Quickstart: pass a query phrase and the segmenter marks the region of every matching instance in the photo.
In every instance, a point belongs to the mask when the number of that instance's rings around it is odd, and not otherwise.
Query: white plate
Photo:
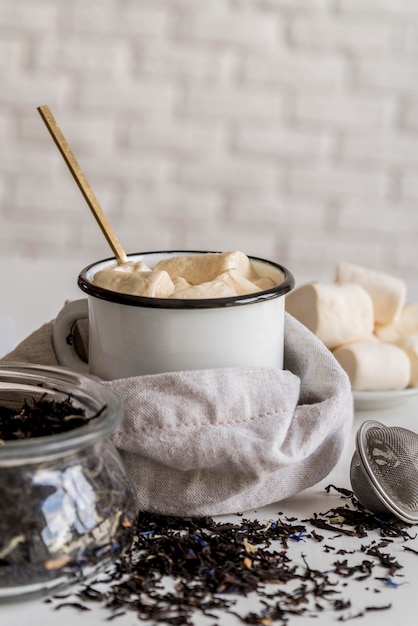
[[[377,410],[396,407],[403,403],[408,401],[413,398],[418,396],[418,387],[395,391],[353,391],[354,403],[355,410]]]

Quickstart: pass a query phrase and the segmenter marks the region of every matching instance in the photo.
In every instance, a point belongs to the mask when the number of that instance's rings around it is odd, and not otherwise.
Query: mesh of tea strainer
[[[401,427],[387,427],[377,421],[369,420],[363,423],[356,433],[356,450],[351,461],[350,477],[353,490],[360,503],[369,510],[375,512],[390,512],[404,521],[411,523],[418,523],[418,434]]]

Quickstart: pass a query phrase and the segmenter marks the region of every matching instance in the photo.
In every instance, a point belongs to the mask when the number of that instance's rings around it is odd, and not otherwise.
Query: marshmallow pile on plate
[[[418,386],[418,302],[406,303],[407,285],[399,278],[346,262],[342,262],[337,265],[336,280],[332,283],[313,282],[302,286],[286,295],[286,310],[308,328],[330,349],[349,377],[353,391],[367,390],[371,391],[398,390]]]

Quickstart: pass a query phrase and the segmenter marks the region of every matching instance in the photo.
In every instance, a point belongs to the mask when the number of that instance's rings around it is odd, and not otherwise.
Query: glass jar
[[[40,595],[83,578],[114,558],[128,545],[136,510],[133,492],[122,461],[109,436],[119,424],[123,414],[121,402],[113,392],[94,379],[65,369],[7,362],[0,365],[0,406],[19,411],[24,402],[43,399],[58,402],[70,399],[72,406],[80,408],[89,419],[85,424],[63,433],[25,439],[0,441],[0,600],[36,594]]]

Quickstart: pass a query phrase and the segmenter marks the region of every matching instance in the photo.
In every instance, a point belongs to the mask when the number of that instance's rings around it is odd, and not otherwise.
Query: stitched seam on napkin
[[[270,417],[282,413],[280,414],[290,413],[290,411],[285,409],[278,409],[275,411],[262,413],[251,417],[240,420],[226,421],[218,422],[214,423],[210,422],[198,423],[190,423],[186,424],[182,423],[170,425],[153,426],[145,425],[139,427],[138,430],[150,431],[155,430],[161,431],[162,430],[169,430],[183,428],[191,428],[211,426],[214,427],[227,425],[236,425],[243,424],[254,421],[261,418]]]

